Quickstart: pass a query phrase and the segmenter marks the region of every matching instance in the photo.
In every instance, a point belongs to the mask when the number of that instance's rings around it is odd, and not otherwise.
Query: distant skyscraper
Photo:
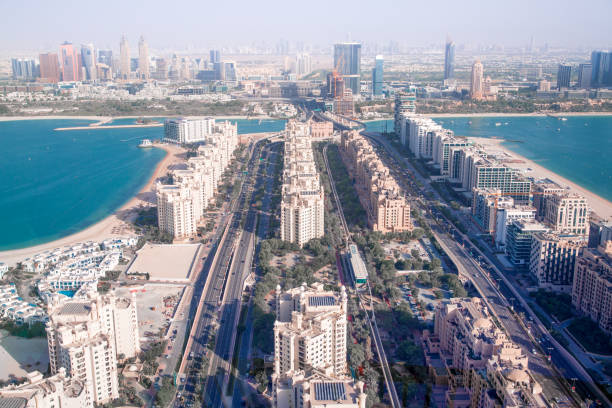
[[[97,79],[97,72],[96,63],[95,52],[93,44],[86,44],[81,46],[81,57],[82,65],[85,71],[85,75],[83,79],[92,80],[92,81]]]
[[[579,65],[578,72],[578,87],[582,89],[587,89],[591,88],[592,66],[592,64],[588,63],[584,63]]]
[[[161,58],[157,58],[155,62],[156,66],[155,77],[155,79],[162,80],[166,80],[168,77],[168,69],[167,62],[165,59]]]
[[[65,42],[60,46],[61,69],[62,77],[62,81],[78,81],[79,79],[80,66],[79,59],[77,53],[72,44],[73,43]]]
[[[345,87],[352,90],[353,95],[359,95],[360,91],[361,56],[361,43],[339,43],[334,45],[334,68],[338,69],[338,73],[344,77]]]
[[[445,55],[444,76],[444,80],[451,79],[454,77],[454,64],[455,50],[455,46],[454,42],[449,39],[447,39],[445,50]]]
[[[126,80],[130,80],[130,57],[129,44],[125,36],[123,36],[120,43],[120,64],[119,68],[120,78]]]
[[[309,54],[305,53],[299,53],[296,57],[296,74],[298,78],[310,74],[312,71],[311,58]]]
[[[479,100],[483,98],[484,94],[483,85],[483,66],[479,59],[473,63],[471,77],[470,95],[471,99]]]
[[[31,59],[20,59],[12,58],[11,61],[12,70],[13,78],[18,79],[31,80],[38,76],[38,71],[37,66],[35,60]]]
[[[140,78],[146,80],[150,79],[149,62],[149,56],[148,45],[145,41],[142,35],[139,42],[139,66]]]
[[[612,52],[600,51],[593,51],[591,55],[592,74],[591,83],[591,87],[600,87],[608,85],[612,85]]]
[[[214,50],[210,50],[210,63],[213,64],[220,62],[221,62],[221,55],[220,50],[216,50],[212,49]]]
[[[112,50],[98,50],[98,63],[100,63],[104,64],[108,66],[112,66]]]
[[[45,53],[39,55],[40,69],[40,76],[42,82],[48,82],[55,83],[59,82],[60,78],[59,61],[57,53]]]
[[[569,88],[570,84],[571,74],[571,65],[563,64],[559,64],[557,76],[557,87],[560,91],[561,88]]]
[[[373,96],[381,96],[383,89],[383,68],[384,60],[382,55],[377,55],[375,59],[375,65],[372,72],[372,92]]]

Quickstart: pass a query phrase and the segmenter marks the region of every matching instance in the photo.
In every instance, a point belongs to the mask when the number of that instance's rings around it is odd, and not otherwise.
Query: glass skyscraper
[[[345,88],[351,89],[354,95],[358,95],[360,91],[361,55],[361,43],[339,43],[334,45],[334,69],[338,69],[338,73],[344,78]]]
[[[382,55],[377,55],[375,61],[375,66],[372,72],[372,92],[373,96],[378,96],[382,95],[383,87],[383,68],[384,60]]]
[[[612,52],[600,51],[593,51],[591,55],[592,74],[591,81],[591,87],[598,87],[612,85]]]
[[[444,76],[444,80],[450,79],[454,77],[454,67],[455,45],[450,39],[446,41],[445,54]]]

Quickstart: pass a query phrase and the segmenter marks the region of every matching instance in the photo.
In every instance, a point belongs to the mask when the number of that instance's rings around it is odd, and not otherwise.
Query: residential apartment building
[[[549,232],[549,229],[543,225],[534,221],[526,219],[518,219],[507,225],[506,244],[505,251],[510,261],[515,265],[519,267],[528,267],[531,259],[531,251],[533,236],[537,233]]]
[[[312,239],[322,237],[324,233],[324,191],[315,165],[311,142],[310,125],[295,121],[288,121],[285,133],[283,182],[281,193],[281,217],[280,235],[282,240],[295,243],[302,246]]]
[[[433,153],[433,158],[435,165],[439,167],[441,176],[446,176],[451,179],[456,178],[458,173],[458,169],[451,166],[453,162],[452,157],[458,153],[458,148],[470,146],[470,144],[466,138],[454,136],[451,131],[436,133],[434,140]]]
[[[355,185],[360,201],[368,216],[368,226],[376,231],[387,232],[396,232],[409,230],[413,228],[410,213],[410,206],[389,170],[380,159],[370,143],[356,131],[344,131],[341,136],[340,153],[349,173],[355,180]]]
[[[276,298],[276,321],[274,327],[275,348],[274,357],[274,372],[272,376],[274,392],[274,402],[276,407],[317,407],[332,406],[361,408],[365,406],[365,396],[362,383],[355,385],[351,378],[347,376],[346,352],[347,348],[347,306],[348,298],[343,285],[340,294],[330,291],[325,291],[322,284],[314,284],[310,287],[303,286],[283,292],[277,285]]]
[[[329,121],[321,121],[319,122],[312,120],[310,122],[310,134],[313,139],[330,138],[333,136],[333,122]]]
[[[484,302],[478,298],[470,299],[451,299],[438,305],[435,314],[433,333],[425,332],[423,338],[426,363],[436,385],[449,387],[446,393],[446,407],[543,407],[547,406],[542,394],[542,388],[529,371],[528,364],[528,357],[517,344],[514,344],[496,324]]]
[[[205,119],[201,120],[188,120],[166,121],[166,137],[178,143],[205,142],[197,150],[197,156],[189,158],[187,162],[187,169],[177,170],[172,171],[173,184],[169,185],[158,184],[156,189],[157,199],[158,224],[160,231],[168,233],[177,239],[184,239],[194,235],[197,231],[197,225],[213,199],[223,173],[227,168],[238,145],[237,125],[226,122],[215,123],[214,119]]]
[[[157,199],[157,204],[158,224],[160,232],[165,232],[169,234],[174,238],[179,239],[185,238],[194,235],[197,229],[197,220],[194,208],[194,199],[190,189],[179,185],[166,185],[158,184],[156,189]]]
[[[118,386],[117,356],[127,358],[134,357],[140,350],[135,299],[134,295],[130,298],[118,298],[114,294],[100,295],[93,289],[88,291],[83,291],[71,299],[62,299],[56,298],[49,305],[50,320],[47,324],[47,334],[51,372],[56,375],[63,367],[71,378],[83,382],[86,389],[88,402],[104,404],[119,397]]]
[[[587,246],[587,242],[583,237],[577,236],[565,236],[554,233],[535,233],[532,238],[531,252],[529,268],[532,275],[537,281],[540,288],[561,292],[571,293],[572,290],[574,271],[577,258],[581,249]]]
[[[416,110],[416,90],[413,88],[410,89],[396,92],[394,98],[394,131],[397,136],[401,135],[402,127],[402,122],[408,117],[415,114]]]
[[[82,380],[67,377],[65,368],[60,368],[56,374],[46,378],[39,371],[34,371],[26,374],[26,382],[19,385],[10,385],[0,389],[0,407],[13,408],[93,408],[95,403],[90,399],[85,385]]]
[[[584,248],[581,253],[576,262],[572,291],[572,305],[580,312],[589,317],[598,324],[600,328],[608,334],[612,334],[612,241],[608,241],[597,248]]]
[[[550,226],[554,231],[565,234],[570,234],[588,236],[589,230],[589,218],[590,210],[586,198],[581,195],[565,191],[562,193],[555,193],[545,198],[545,213],[543,219],[544,223]]]
[[[215,124],[215,119],[211,118],[201,119],[189,119],[179,118],[177,119],[166,119],[164,123],[164,140],[170,142],[180,144],[200,143],[206,141],[206,138],[212,134]]]

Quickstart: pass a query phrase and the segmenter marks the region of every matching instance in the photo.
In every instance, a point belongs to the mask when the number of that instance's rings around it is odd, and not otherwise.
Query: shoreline
[[[146,198],[152,199],[154,195],[153,187],[158,179],[166,174],[172,165],[182,162],[183,148],[173,145],[157,144],[153,147],[163,149],[166,153],[157,165],[146,184],[132,197],[109,215],[86,228],[78,232],[41,244],[22,248],[0,251],[0,260],[10,266],[14,266],[18,262],[47,250],[74,244],[79,242],[94,241],[99,242],[105,239],[133,234],[127,221],[134,217],[139,208],[152,205]]]
[[[515,152],[504,146],[505,139],[496,139],[477,137],[467,137],[469,141],[473,141],[492,150],[501,151],[513,159],[522,161],[520,163],[512,161],[509,165],[518,169],[528,176],[536,178],[547,178],[557,183],[563,187],[569,187],[570,191],[578,193],[585,197],[593,213],[604,219],[612,220],[612,202],[596,194],[574,182]],[[526,170],[531,168],[531,171]]]
[[[89,126],[95,127],[112,121],[118,119],[158,118],[162,117],[173,118],[183,117],[189,119],[209,118],[210,117],[215,119],[238,120],[284,120],[282,119],[274,118],[267,115],[251,116],[247,117],[246,115],[222,115],[216,116],[212,115],[196,116],[168,115],[158,114],[160,115],[112,116],[97,116],[87,115],[89,116],[68,115],[64,116],[60,115],[54,115],[6,116],[4,117],[0,116],[0,122],[31,120],[82,120],[97,121],[97,123],[93,123]],[[104,126],[105,128],[109,126]]]

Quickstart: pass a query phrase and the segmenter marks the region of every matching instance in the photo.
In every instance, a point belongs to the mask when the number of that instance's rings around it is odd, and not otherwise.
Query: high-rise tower
[[[81,45],[81,57],[82,65],[85,71],[85,74],[83,79],[92,80],[92,81],[97,79],[97,73],[95,51],[94,47],[92,43],[88,44]]]
[[[130,58],[129,43],[123,35],[120,44],[120,63],[119,70],[120,78],[124,80],[130,80]]]
[[[143,36],[141,36],[139,42],[139,68],[140,78],[147,81],[150,77],[149,64],[149,56],[148,45],[145,40]]]
[[[372,92],[373,96],[381,96],[383,89],[383,68],[384,60],[382,55],[377,55],[375,59],[375,66],[372,72]]]
[[[479,59],[473,63],[471,77],[470,95],[471,99],[479,100],[483,99],[484,95],[483,88],[483,66]]]
[[[78,58],[77,53],[72,44],[68,42],[64,42],[60,47],[61,70],[62,76],[62,81],[79,81],[79,68],[80,64]]]
[[[445,50],[444,78],[444,80],[451,79],[454,77],[454,65],[455,49],[455,45],[453,41],[448,38],[446,43]]]
[[[338,43],[334,45],[334,67],[344,79],[345,87],[351,89],[354,95],[359,95],[360,91],[361,56],[361,43]]]

